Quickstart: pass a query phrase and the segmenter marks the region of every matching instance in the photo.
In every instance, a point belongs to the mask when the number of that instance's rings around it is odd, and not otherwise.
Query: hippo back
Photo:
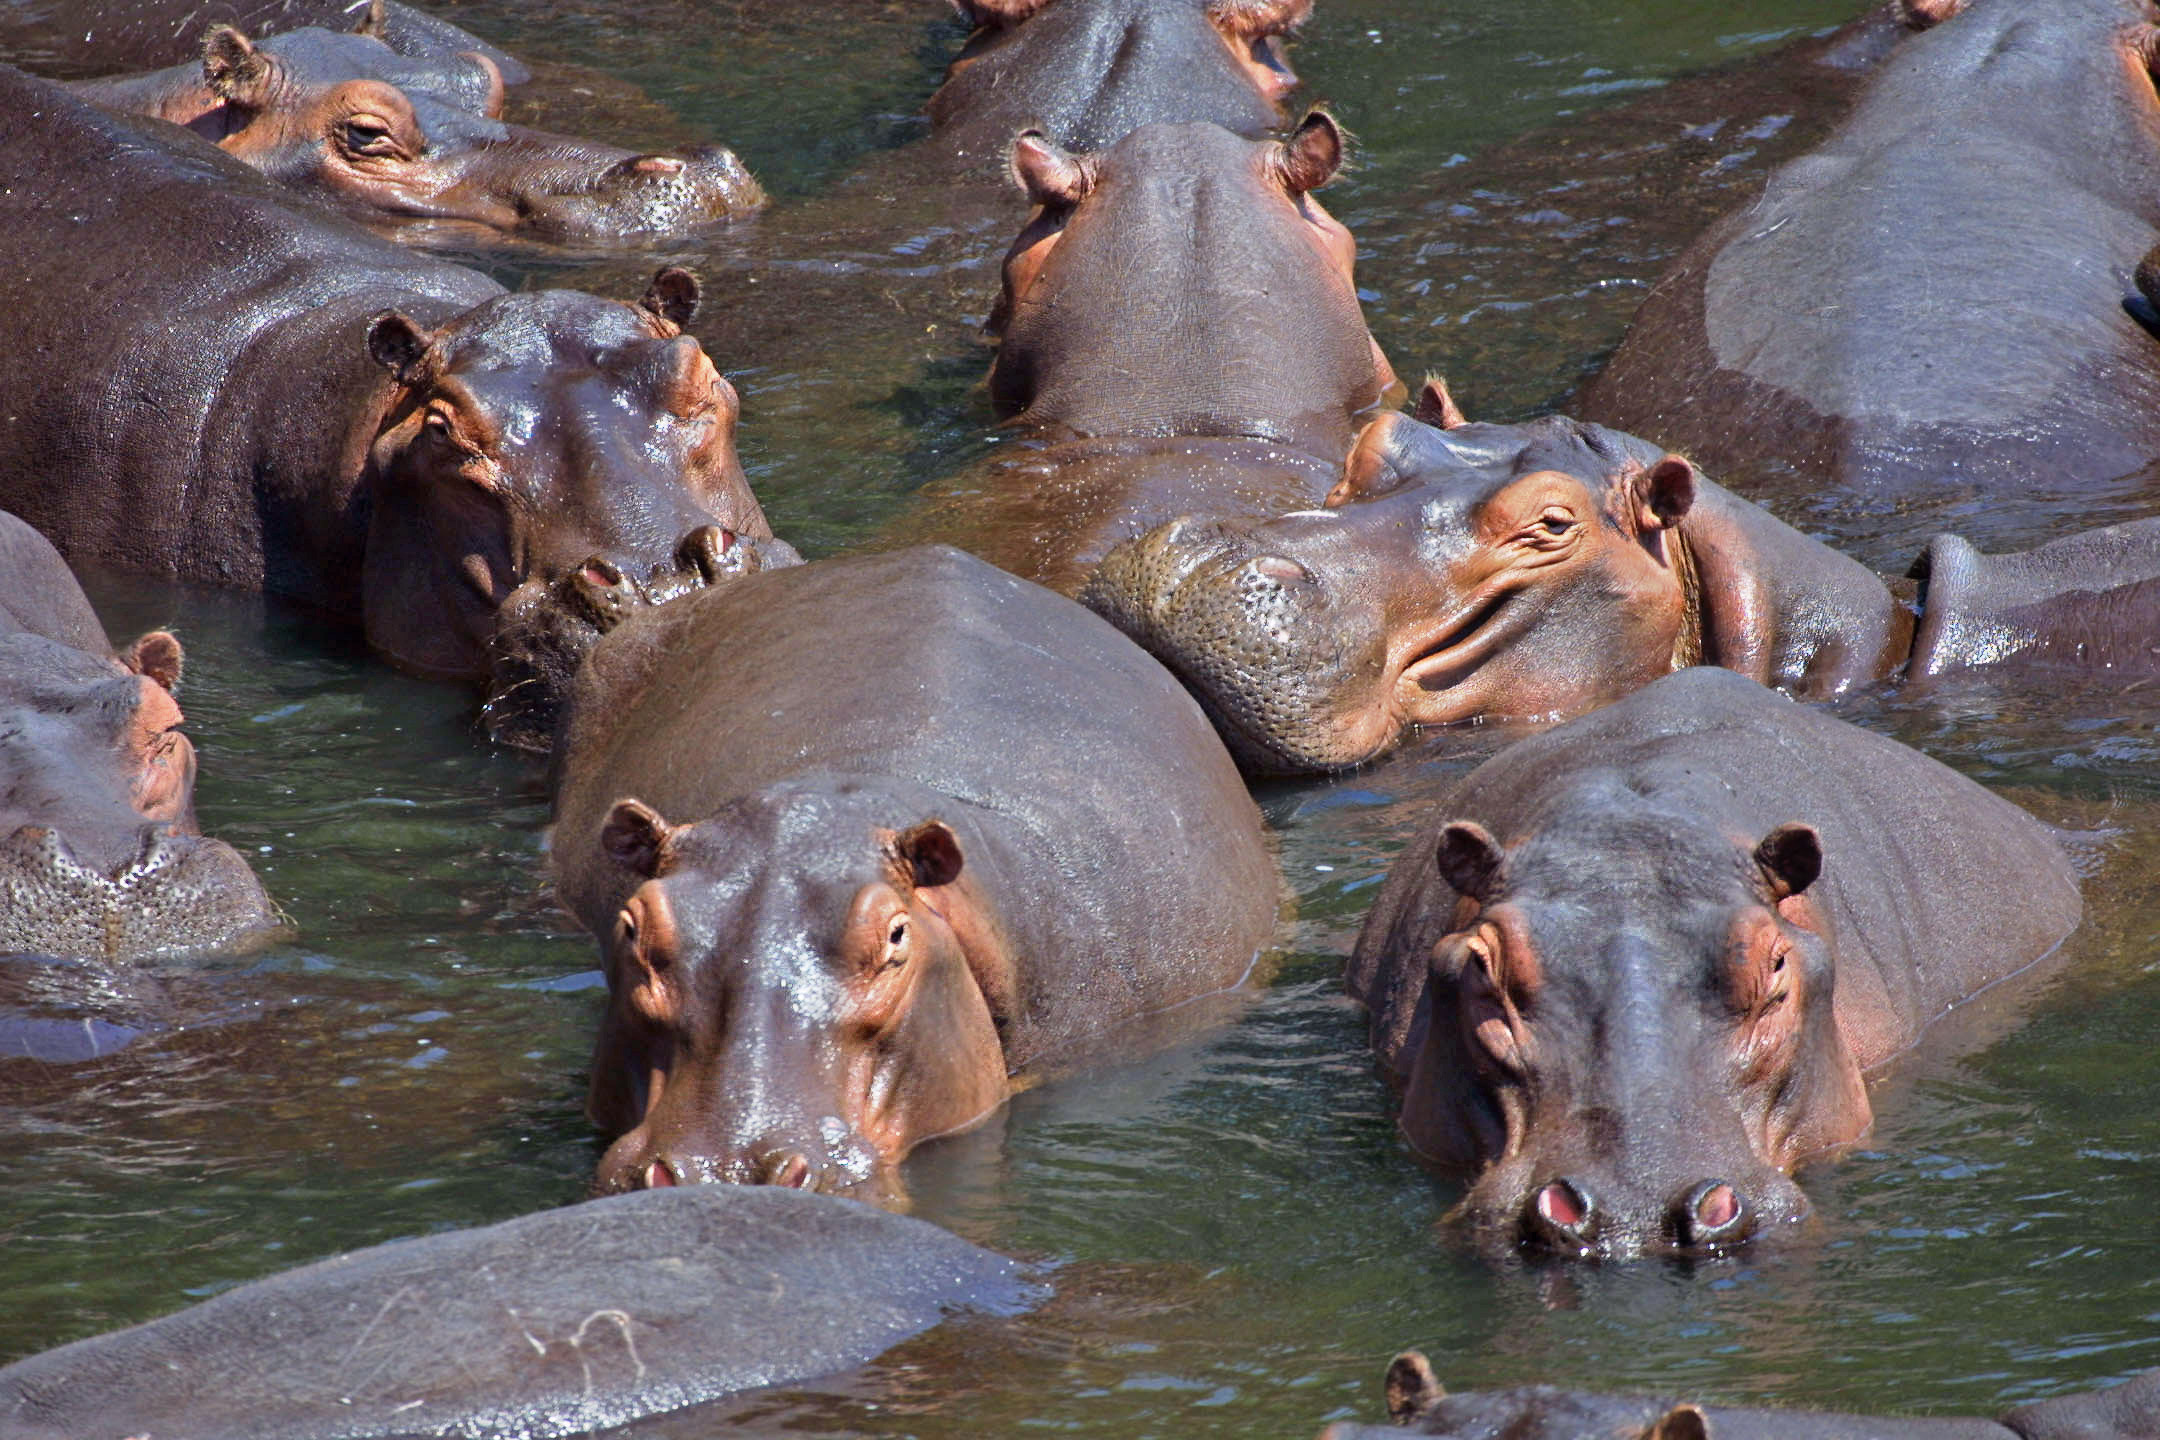
[[[1146,652],[1077,604],[942,545],[838,560],[759,575],[669,604],[620,628],[598,644],[578,681],[561,745],[554,867],[565,901],[586,918],[614,913],[633,883],[598,855],[600,823],[616,800],[633,795],[679,821],[711,814],[729,799],[815,773],[888,778],[947,797],[1007,854],[998,871],[1024,889],[999,895],[1001,913],[1035,989],[1068,989],[1067,978],[1113,970],[1132,979],[1143,1000],[1157,988],[1193,993],[1187,971],[1212,968],[1215,988],[1234,982],[1269,936],[1279,885],[1254,808],[1226,752],[1195,703]],[[1162,924],[1136,926],[1134,914],[1162,916]]]
[[[1877,1065],[1911,1044],[1925,1026],[1962,998],[2024,967],[2056,946],[2075,925],[2082,909],[2076,875],[2050,831],[2022,810],[1919,752],[1793,702],[1728,670],[1702,666],[1675,673],[1618,703],[1511,747],[1466,777],[1443,805],[1439,820],[1476,819],[1505,844],[1571,822],[1593,793],[1631,793],[1748,845],[1775,827],[1800,821],[1820,831],[1824,866],[1813,891],[1834,945],[1836,1019],[1861,1066]],[[1407,1067],[1427,955],[1450,926],[1456,896],[1437,872],[1434,830],[1392,872],[1358,942],[1347,980],[1373,1013],[1375,1045],[1391,1068]]]
[[[105,631],[64,560],[43,536],[16,516],[0,510],[0,637],[13,632],[26,632],[99,657],[110,658],[112,653]]]

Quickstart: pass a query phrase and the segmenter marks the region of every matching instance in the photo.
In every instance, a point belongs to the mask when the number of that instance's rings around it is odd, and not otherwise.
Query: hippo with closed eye
[[[1402,1090],[1401,1132],[1422,1159],[1470,1183],[1454,1217],[1483,1242],[1579,1257],[1715,1250],[1792,1223],[1809,1208],[1790,1172],[1803,1159],[1857,1139],[1872,1123],[1864,1073],[1904,1050],[1949,1007],[2054,949],[2082,911],[2076,875],[2053,834],[2023,811],[1916,751],[1813,711],[1728,670],[1698,666],[1672,674],[1608,707],[1512,746],[1467,776],[1442,803],[1437,823],[1397,861],[1359,936],[1347,973],[1350,993],[1367,1007],[1380,1065]]]
[[[98,103],[186,126],[284,185],[327,201],[399,238],[518,237],[560,242],[664,238],[765,205],[764,193],[731,150],[712,145],[686,155],[648,154],[502,123],[502,71],[482,53],[421,60],[401,56],[372,35],[304,28],[254,43],[232,26],[213,26],[205,33],[201,62],[149,74],[76,83],[76,92]],[[415,229],[410,221],[442,222]]]
[[[1274,931],[1280,886],[1255,807],[1205,719],[1166,671],[1083,607],[947,547],[925,547],[777,570],[690,595],[632,617],[595,646],[578,679],[560,760],[551,858],[558,893],[598,940],[611,994],[593,1061],[589,1113],[614,1139],[598,1170],[600,1190],[721,1180],[888,1194],[894,1164],[919,1142],[976,1124],[1029,1077],[1146,1044],[1150,1018],[1237,987]]]
[[[1348,768],[1390,749],[1409,727],[1498,719],[1565,719],[1627,694],[1683,664],[1716,664],[1807,698],[1827,698],[1876,681],[2008,664],[2132,683],[2160,673],[2160,520],[2147,519],[2068,535],[2027,553],[1986,556],[1958,536],[1936,536],[1908,576],[1882,577],[1702,476],[1690,461],[1638,437],[1558,415],[1513,425],[1467,422],[1437,382],[1427,381],[1419,416],[1385,415],[1364,430],[1324,507],[1256,522],[1191,516],[1114,549],[1089,580],[1081,596],[1187,680],[1248,770],[1283,773]]]
[[[74,577],[51,545],[21,520],[0,511],[0,954],[25,952],[81,959],[120,961],[227,950],[270,936],[282,923],[246,861],[227,844],[201,836],[194,815],[195,754],[174,696],[184,659],[179,642],[163,630],[148,633],[116,655]]]
[[[511,294],[477,271],[425,258],[312,208],[293,207],[256,172],[174,127],[106,111],[16,70],[0,69],[0,119],[13,138],[0,154],[0,217],[16,257],[0,281],[15,336],[0,358],[0,386],[11,398],[0,440],[0,496],[74,561],[286,596],[358,629],[386,657],[424,675],[485,680],[505,617],[584,598],[602,606],[630,588],[700,583],[739,567],[741,551],[794,559],[772,536],[734,451],[737,396],[684,326],[695,312],[700,287],[686,270],[662,269],[636,304],[560,289]],[[174,227],[174,214],[216,214],[217,224]]]

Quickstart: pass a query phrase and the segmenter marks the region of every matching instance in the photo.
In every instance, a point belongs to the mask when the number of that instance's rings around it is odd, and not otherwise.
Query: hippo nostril
[[[679,1182],[671,1166],[664,1159],[654,1159],[646,1168],[642,1177],[646,1189],[654,1189],[678,1186]]]
[[[623,574],[617,566],[603,557],[593,555],[581,568],[580,575],[591,584],[600,588],[613,588],[623,583]]]
[[[685,161],[675,157],[658,155],[648,155],[637,158],[633,163],[635,173],[651,175],[672,175],[680,173],[685,167]]]
[[[768,1164],[765,1179],[768,1184],[785,1188],[807,1188],[811,1179],[811,1167],[808,1158],[800,1152],[792,1152],[775,1158]]]
[[[1747,1230],[1749,1218],[1745,1202],[1732,1183],[1719,1179],[1703,1181],[1689,1191],[1676,1208],[1674,1219],[1678,1237],[1683,1245],[1702,1245],[1737,1238]]]
[[[1730,1186],[1721,1183],[1711,1187],[1696,1203],[1695,1210],[1698,1219],[1708,1228],[1721,1229],[1729,1225],[1738,1215],[1740,1208],[1737,1196]]]
[[[725,573],[735,568],[735,563],[727,558],[737,545],[737,537],[731,530],[715,525],[704,525],[687,532],[677,546],[677,563],[683,570],[695,571],[705,585],[713,584]]]
[[[1593,1196],[1568,1179],[1557,1179],[1536,1190],[1531,1203],[1526,1228],[1531,1238],[1560,1248],[1582,1253],[1588,1253],[1597,1216],[1597,1207]]]
[[[1266,555],[1247,561],[1247,568],[1256,575],[1285,584],[1307,583],[1311,578],[1310,572],[1296,562],[1285,557]]]

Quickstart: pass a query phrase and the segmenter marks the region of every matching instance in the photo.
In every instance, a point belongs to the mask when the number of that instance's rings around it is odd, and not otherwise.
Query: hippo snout
[[[773,1133],[717,1156],[700,1152],[697,1146],[656,1144],[642,1126],[619,1139],[604,1156],[596,1177],[595,1190],[604,1193],[695,1184],[768,1185],[834,1194],[863,1196],[877,1184],[879,1167],[876,1158],[860,1138],[849,1133],[828,1145],[821,1136],[799,1133]],[[845,1127],[825,1126],[836,1132]]]
[[[1795,1185],[1781,1176],[1770,1177],[1753,1188],[1722,1178],[1706,1178],[1682,1188],[1662,1207],[1629,1203],[1616,1187],[1579,1176],[1560,1176],[1532,1189],[1520,1214],[1520,1240],[1530,1248],[1572,1258],[1620,1258],[1647,1253],[1684,1255],[1714,1252],[1750,1239],[1765,1219],[1800,1219],[1806,1212],[1806,1203]]]
[[[725,146],[709,145],[680,154],[650,153],[627,156],[559,198],[566,206],[560,223],[619,234],[665,231],[753,211],[767,204],[767,195],[737,155]]]
[[[20,827],[0,845],[0,952],[37,952],[81,958],[120,960],[230,948],[252,936],[274,931],[282,922],[249,866],[230,846],[164,824],[150,824],[114,833],[101,844],[35,824]]]

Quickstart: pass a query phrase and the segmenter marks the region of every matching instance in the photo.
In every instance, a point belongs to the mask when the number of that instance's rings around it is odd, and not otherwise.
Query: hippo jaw
[[[617,803],[603,828],[602,848],[639,883],[620,911],[607,950],[612,1004],[595,1056],[590,1109],[597,1124],[624,1131],[602,1158],[594,1188],[609,1191],[688,1183],[779,1184],[846,1194],[891,1205],[903,1203],[895,1166],[917,1142],[971,1127],[1003,1103],[1009,1090],[998,1026],[959,935],[979,933],[954,831],[933,818],[899,831],[862,826],[860,806],[783,789],[733,803],[713,820],[675,827],[635,800]],[[768,846],[798,854],[775,859]]]
[[[1476,823],[1454,822],[1440,831],[1440,872],[1461,897],[1455,930],[1435,945],[1426,992],[1427,1031],[1408,1080],[1401,1127],[1414,1149],[1438,1167],[1475,1177],[1450,1220],[1482,1243],[1579,1259],[1714,1253],[1806,1217],[1810,1206],[1789,1173],[1802,1158],[1863,1134],[1872,1117],[1857,1063],[1834,1018],[1831,958],[1820,915],[1804,893],[1820,869],[1819,838],[1805,825],[1779,826],[1756,845],[1686,836],[1664,818],[1612,820],[1629,802],[1611,794],[1602,819],[1563,814],[1552,823],[1579,832],[1555,845],[1533,838],[1506,852]],[[1600,868],[1606,882],[1587,904],[1580,875]]]

